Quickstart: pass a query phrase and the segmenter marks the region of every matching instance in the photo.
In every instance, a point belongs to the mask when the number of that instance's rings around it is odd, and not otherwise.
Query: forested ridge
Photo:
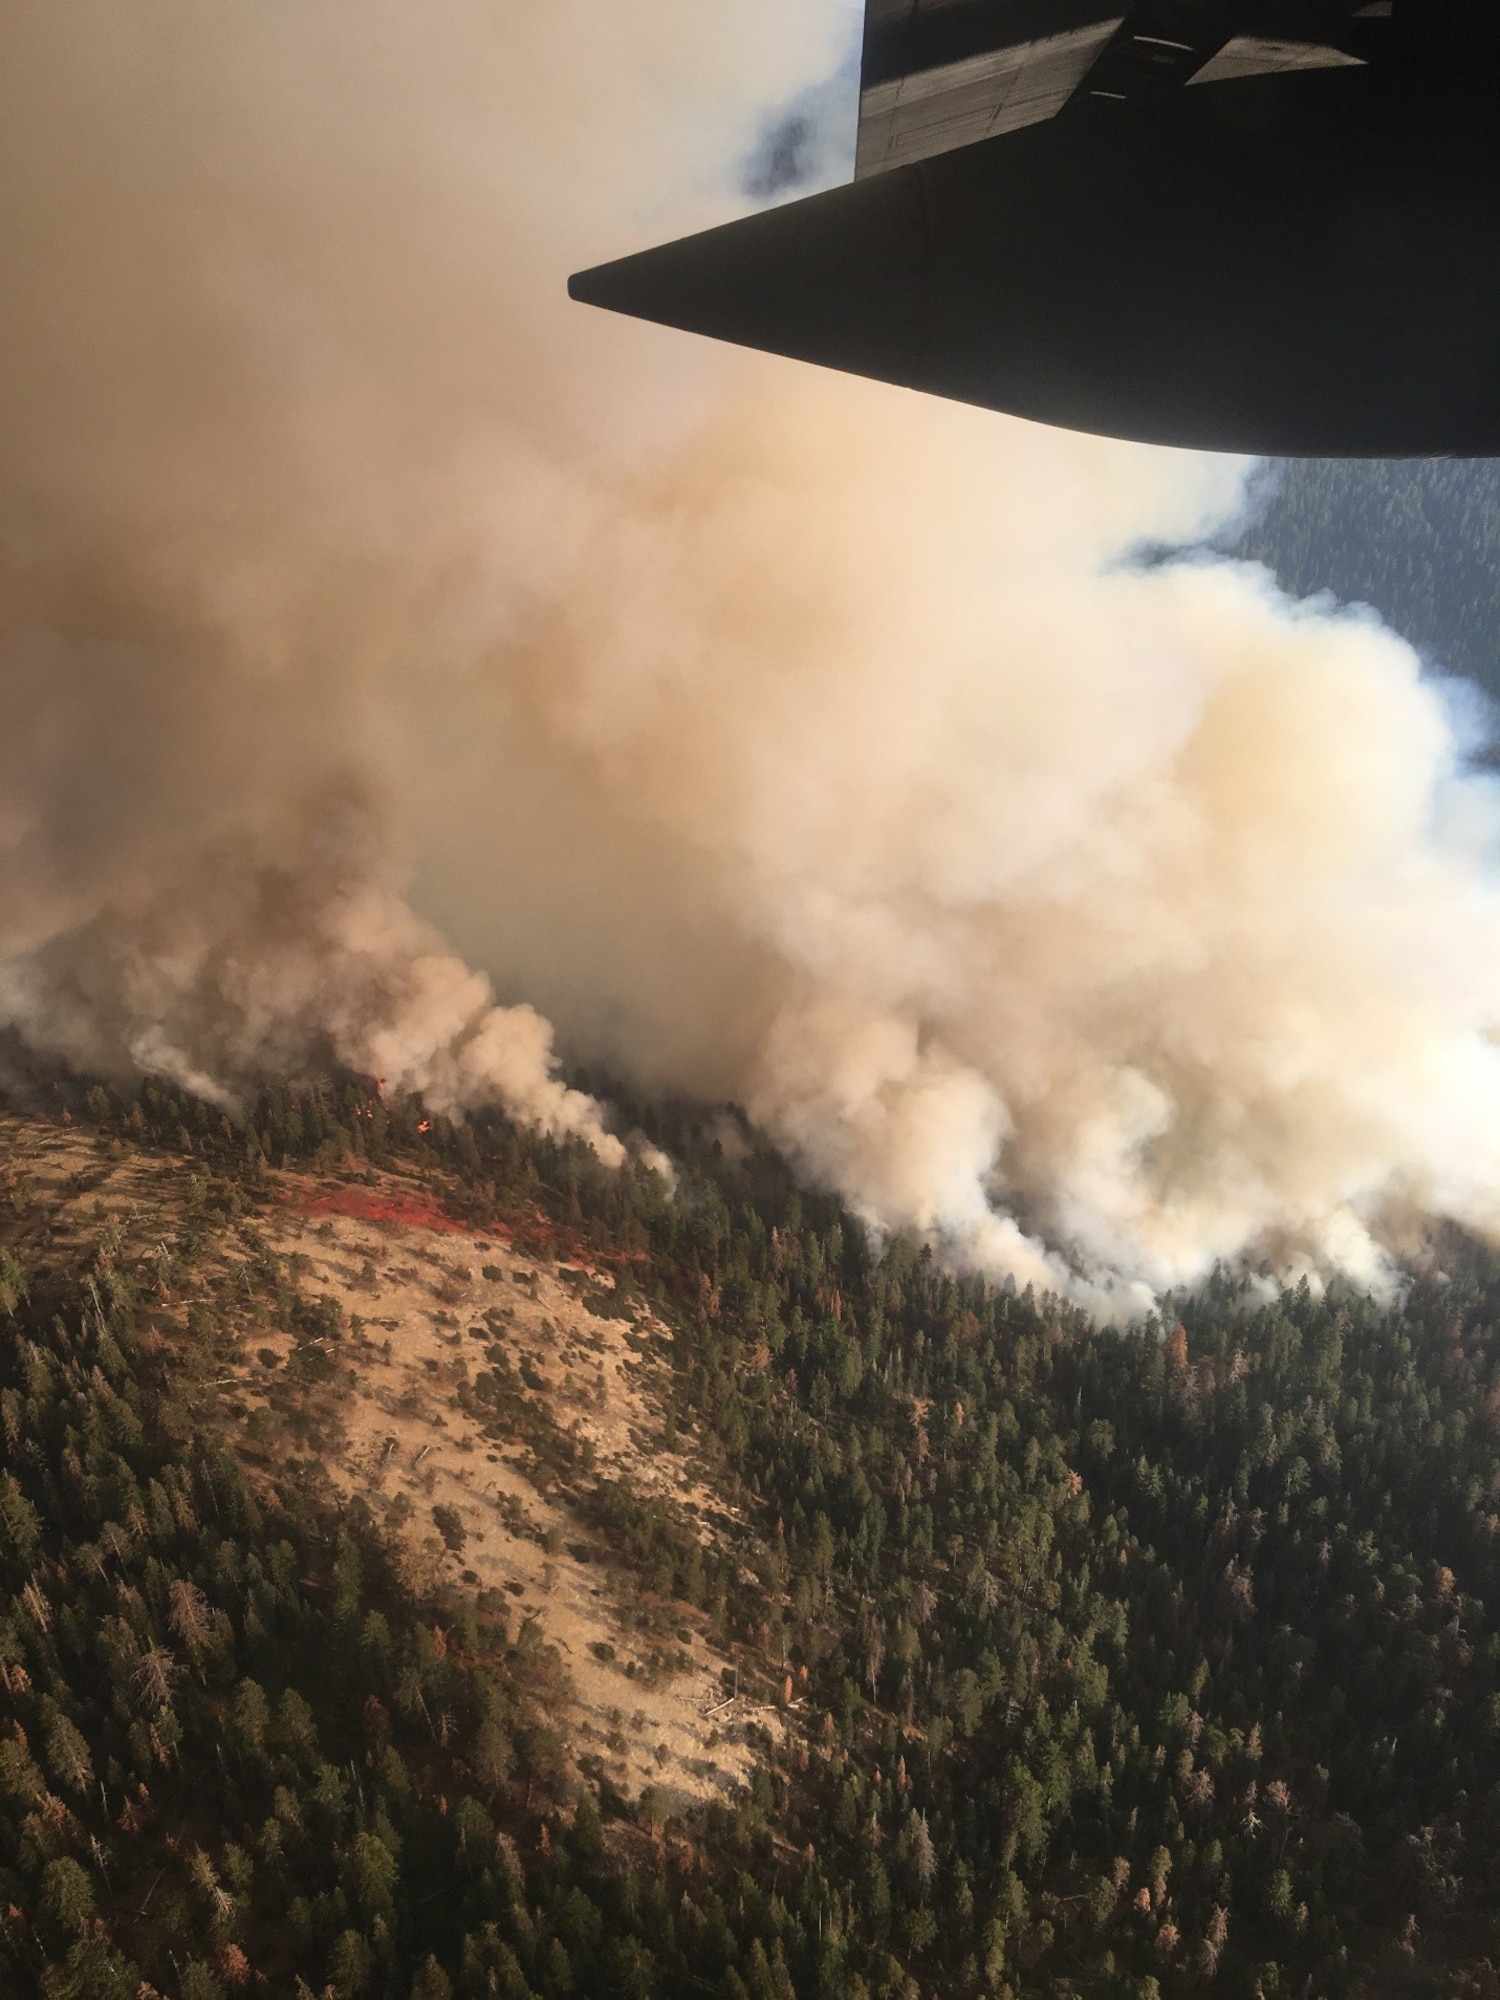
[[[252,1224],[272,1170],[305,1161],[353,1178],[399,1161],[459,1216],[614,1267],[672,1328],[674,1394],[702,1437],[739,1540],[728,1562],[668,1509],[569,1471],[578,1510],[609,1521],[641,1589],[695,1603],[767,1701],[796,1718],[737,1802],[685,1817],[571,1778],[552,1718],[559,1663],[499,1594],[415,1596],[368,1509],[337,1506],[297,1462],[248,1475],[209,1392],[222,1330],[199,1318],[181,1348],[150,1338],[142,1306],[154,1276],[109,1227],[60,1271],[10,1175],[0,1242],[0,1987],[56,1995],[688,1996],[864,2000],[869,1996],[1500,1994],[1500,1568],[1500,1269],[1471,1243],[1444,1242],[1398,1303],[1221,1282],[1131,1333],[1099,1332],[1054,1303],[953,1275],[908,1239],[876,1245],[833,1200],[806,1195],[755,1137],[683,1106],[637,1112],[681,1164],[677,1187],[491,1120],[456,1128],[351,1083],[339,1091],[270,1091],[244,1128],[163,1087],[75,1107],[101,1149],[165,1149],[193,1167],[195,1200],[170,1254],[185,1268],[215,1232]],[[262,1310],[336,1334],[290,1270],[264,1258]]]
[[[1500,461],[1439,459],[1400,461],[1289,460],[1270,463],[1260,474],[1260,498],[1232,551],[1270,567],[1287,590],[1300,597],[1328,590],[1345,603],[1369,604],[1439,670],[1472,678],[1494,699],[1500,699]]]

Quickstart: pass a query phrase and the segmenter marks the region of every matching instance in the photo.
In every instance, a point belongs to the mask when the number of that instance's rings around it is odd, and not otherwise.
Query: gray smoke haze
[[[740,178],[745,194],[760,203],[837,185],[853,178],[859,106],[860,56],[857,15],[851,10],[849,46],[843,60],[833,73],[798,92],[791,101],[776,108],[763,122],[749,157],[742,163]]]
[[[1370,620],[1284,602],[1259,573],[1220,563],[1132,569],[1124,551],[1205,531],[1239,506],[1244,467],[1063,436],[700,344],[569,306],[566,271],[725,214],[769,113],[837,67],[849,24],[834,0],[379,4],[119,0],[0,13],[0,366],[7,389],[0,466],[0,1014],[38,1050],[123,1074],[157,1069],[229,1102],[261,1071],[345,1062],[453,1108],[490,1102],[623,1157],[599,1106],[558,1082],[551,1033],[639,1081],[736,1099],[874,1224],[926,1229],[958,1256],[1123,1312],[1227,1259],[1383,1280],[1389,1246],[1427,1215],[1500,1233],[1500,921],[1493,789],[1464,772],[1451,718],[1408,650]]]

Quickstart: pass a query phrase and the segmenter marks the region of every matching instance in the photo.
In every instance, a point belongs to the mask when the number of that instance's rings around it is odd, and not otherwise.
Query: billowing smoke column
[[[734,1098],[877,1225],[926,1229],[957,1257],[1123,1312],[1225,1259],[1383,1279],[1388,1248],[1429,1215],[1500,1231],[1500,913],[1491,789],[1464,772],[1451,718],[1409,652],[1370,620],[1280,601],[1259,575],[1222,564],[1130,565],[1133,545],[1194,534],[1238,505],[1242,468],[1056,435],[584,314],[564,299],[565,272],[721,214],[771,106],[837,65],[849,17],[834,1],[649,0],[628,8],[227,1],[214,9],[115,1],[0,16],[0,358],[8,397],[0,460],[0,1014],[38,1049],[123,1072],[157,1069],[230,1099],[262,1071],[348,1062],[455,1109],[488,1101],[622,1157],[598,1106],[558,1082],[550,1028],[639,1081]]]

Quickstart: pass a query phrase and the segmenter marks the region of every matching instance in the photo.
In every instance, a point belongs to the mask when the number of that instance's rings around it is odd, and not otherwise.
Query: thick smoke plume
[[[1143,571],[1124,559],[1140,541],[1194,535],[1238,505],[1242,467],[1080,440],[701,345],[568,306],[566,270],[725,213],[769,112],[839,64],[849,16],[831,0],[384,4],[80,4],[0,16],[0,359],[8,394],[0,460],[0,1013],[36,1047],[90,1067],[164,1071],[228,1100],[262,1071],[344,1061],[452,1108],[488,1101],[622,1157],[598,1106],[558,1082],[550,1028],[640,1081],[734,1098],[875,1223],[927,1229],[959,1256],[1123,1311],[1228,1259],[1382,1279],[1387,1247],[1426,1214],[1500,1230],[1500,911],[1489,786],[1464,773],[1452,722],[1410,652],[1368,619],[1282,602],[1259,574],[1205,561]]]

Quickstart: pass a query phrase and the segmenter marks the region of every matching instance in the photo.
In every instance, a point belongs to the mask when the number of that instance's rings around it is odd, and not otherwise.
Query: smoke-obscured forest
[[[1441,671],[1473,679],[1493,699],[1500,699],[1500,464],[1490,461],[1282,461],[1264,468],[1255,516],[1233,544],[1235,552],[1269,565],[1285,589],[1300,597],[1327,590],[1345,602],[1369,604]]]

